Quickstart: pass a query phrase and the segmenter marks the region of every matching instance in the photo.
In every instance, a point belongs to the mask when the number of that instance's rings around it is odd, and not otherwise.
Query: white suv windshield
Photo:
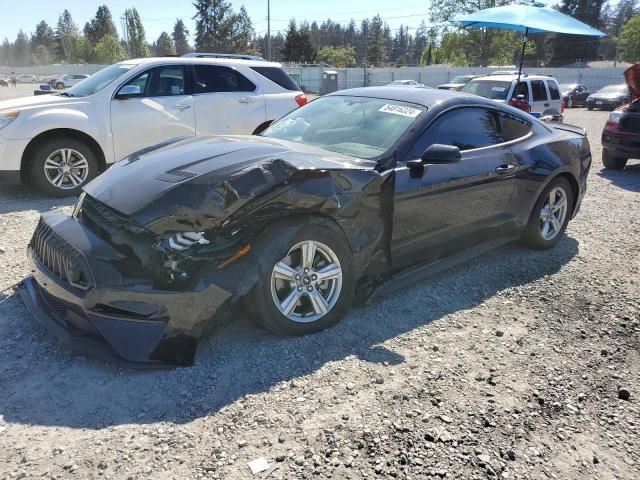
[[[337,96],[330,96],[317,99],[306,106],[295,110],[272,125],[263,134],[264,136],[304,144],[355,157],[366,159],[376,158],[388,151],[426,109],[419,105],[399,101],[365,97]]]
[[[79,83],[65,92],[68,96],[81,97],[92,95],[102,90],[110,84],[136,66],[135,64],[116,64],[99,71],[99,72]]]
[[[506,100],[512,83],[512,81],[486,80],[472,80],[461,89],[462,92],[470,93],[494,100]]]

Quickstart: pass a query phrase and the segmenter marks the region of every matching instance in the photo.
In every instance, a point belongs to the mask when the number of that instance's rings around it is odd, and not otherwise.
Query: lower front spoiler
[[[42,291],[34,277],[30,276],[21,283],[18,290],[23,302],[34,319],[59,341],[60,346],[77,354],[83,355],[123,367],[130,368],[165,368],[175,366],[169,363],[157,361],[134,362],[126,360],[116,353],[107,342],[99,337],[65,326],[64,320],[57,317],[55,312],[51,312],[51,308],[44,299]]]

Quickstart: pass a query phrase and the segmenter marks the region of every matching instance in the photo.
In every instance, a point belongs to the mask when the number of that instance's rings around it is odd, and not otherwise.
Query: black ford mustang
[[[536,248],[550,248],[560,240],[569,220],[578,212],[585,189],[592,155],[584,130],[564,124],[545,124],[513,108],[480,97],[434,89],[383,87],[349,90],[326,96],[289,114],[258,135],[175,139],[125,158],[86,187],[71,217],[58,212],[44,213],[28,248],[34,274],[23,282],[22,296],[33,315],[69,347],[87,354],[137,363],[190,364],[204,328],[235,304],[244,305],[265,328],[281,334],[307,334],[338,323],[355,299],[366,299],[374,290],[409,282],[517,238]]]

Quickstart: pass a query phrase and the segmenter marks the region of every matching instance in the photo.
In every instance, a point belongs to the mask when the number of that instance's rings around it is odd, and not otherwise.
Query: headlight
[[[19,110],[7,110],[3,111],[0,111],[0,129],[4,128],[6,126],[18,117],[19,113]]]
[[[206,245],[211,242],[204,237],[204,232],[182,232],[173,235],[167,239],[168,245],[171,250],[178,251],[183,251],[188,249],[194,245],[198,244],[202,245]]]
[[[82,206],[86,195],[86,192],[82,192],[79,197],[74,207],[73,211],[72,216],[77,219],[80,214],[82,210]]]
[[[609,120],[610,122],[619,123],[620,120],[622,116],[622,112],[612,112],[609,117]]]

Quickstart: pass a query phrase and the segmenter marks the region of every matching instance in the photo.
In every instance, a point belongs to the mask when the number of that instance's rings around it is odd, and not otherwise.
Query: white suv
[[[519,95],[523,95],[531,107],[531,112],[552,116],[554,120],[561,121],[564,108],[562,97],[557,81],[551,75],[530,74],[521,74],[519,83],[517,83],[518,78],[517,74],[492,74],[487,76],[475,78],[468,82],[460,91],[474,94],[503,103],[507,103]]]
[[[51,85],[55,88],[60,90],[66,88],[74,86],[84,80],[91,76],[87,74],[63,74],[58,76],[58,77],[51,81]]]
[[[56,95],[38,96],[0,102],[0,183],[13,183],[29,180],[47,193],[55,195],[70,195],[79,193],[81,187],[112,163],[134,152],[173,138],[206,134],[251,134],[307,102],[299,87],[278,64],[259,60],[181,57],[130,60],[106,68],[68,90]]]

